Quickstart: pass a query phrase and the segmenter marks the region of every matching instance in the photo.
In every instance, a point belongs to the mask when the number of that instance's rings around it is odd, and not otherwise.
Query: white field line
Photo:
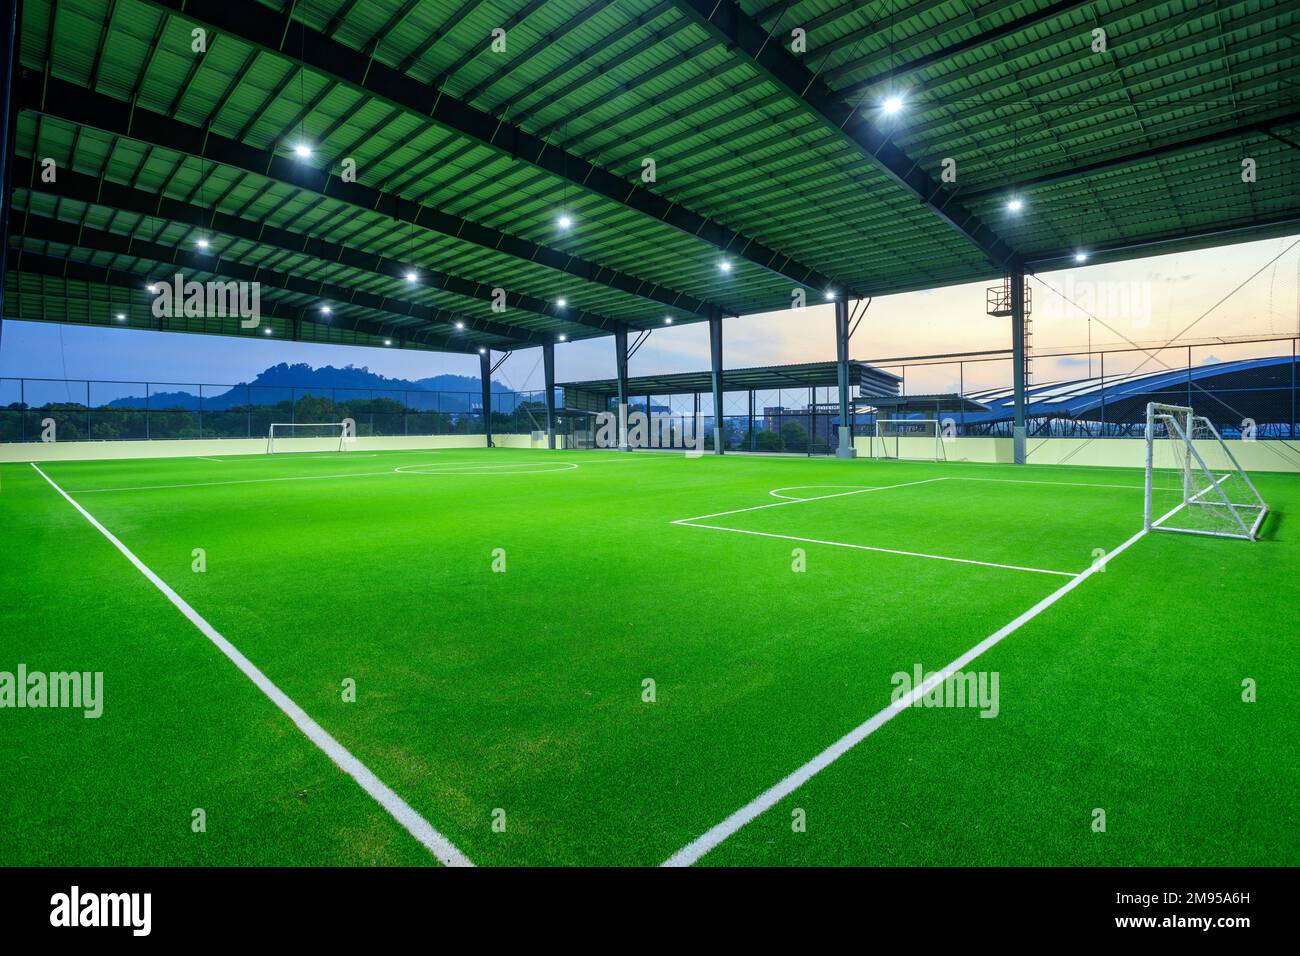
[[[810,496],[806,498],[790,495],[781,494],[781,492],[805,489],[829,488],[852,489],[862,491],[868,490],[873,486],[857,485],[805,485],[803,486],[787,486],[770,490],[768,494],[773,497],[785,500],[796,501],[809,500],[822,496]]]
[[[860,488],[855,490],[811,497],[785,500],[710,514],[674,520],[671,524],[681,524],[713,518],[748,512],[854,495],[950,480],[948,477],[939,477],[891,485]]]
[[[33,468],[160,591],[175,607],[229,659],[318,747],[341,769],[350,776],[416,839],[432,852],[446,866],[473,866],[467,857],[317,723],[169,586],[163,581],[118,539],[36,465],[32,463]]]
[[[754,819],[794,792],[916,701],[1068,594],[1084,581],[1145,536],[1146,530],[1136,533],[1122,544],[1010,622],[990,635],[913,689],[911,693],[892,703],[846,734],[809,761],[668,858],[662,865],[674,867],[690,866]]]
[[[1065,482],[1036,480],[996,478],[965,476],[948,476],[953,480],[1004,483],[1043,485],[1059,486],[1130,490],[1144,490],[1144,486],[1134,485],[1134,486],[1103,483]]]
[[[204,456],[194,456],[200,460],[218,463],[224,463],[225,460],[221,459],[208,457]]]
[[[179,483],[171,484],[78,489],[76,494],[161,490],[290,481],[364,477],[395,474],[397,468],[386,471],[358,473],[323,474]],[[421,468],[431,468],[448,469],[460,466],[477,469],[515,467],[522,465],[536,465],[540,463],[530,459],[520,459],[511,462],[488,465],[472,462],[445,462],[421,463],[399,466],[406,469]],[[573,470],[587,464],[591,464],[629,460],[629,456],[620,458],[598,459],[580,464],[563,463],[572,467],[551,469],[556,472]],[[224,459],[221,463],[243,463],[247,461],[268,461],[264,456],[245,459]],[[340,460],[336,455],[319,456],[334,461]],[[420,472],[403,471],[403,474]],[[377,453],[376,457],[387,457]],[[461,473],[449,471],[445,474]],[[548,464],[561,464],[553,461]],[[218,459],[204,459],[214,461]]]
[[[363,477],[395,474],[392,470],[378,472],[306,475],[200,482],[137,486],[125,486],[102,488],[78,489],[77,494],[135,491],[160,490],[260,483]]]
[[[497,464],[479,464],[460,466],[420,465],[398,466],[393,469],[395,473],[404,474],[434,476],[507,477],[557,473],[576,470],[580,467],[572,462],[533,463],[517,462]]]
[[[1187,501],[1201,503],[1199,499],[1213,490],[1219,489],[1220,485],[1232,475],[1230,473],[1226,473],[1217,479],[1213,479],[1210,485],[1193,495]]]
[[[790,535],[700,524],[690,522],[676,521],[671,523],[689,527],[730,532],[735,533],[874,552],[944,561],[1018,571],[1071,577],[1075,577],[1075,572],[1070,572],[1006,564],[934,554],[855,544]]]

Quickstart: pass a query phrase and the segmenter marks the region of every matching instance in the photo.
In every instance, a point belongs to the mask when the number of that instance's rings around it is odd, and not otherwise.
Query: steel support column
[[[837,375],[839,414],[839,432],[836,456],[840,458],[855,458],[856,454],[852,439],[852,427],[850,418],[849,381],[849,316],[847,296],[843,296],[834,302],[836,347],[837,351]]]
[[[723,396],[722,322],[720,318],[709,319],[709,329],[711,360],[711,384],[714,406],[714,453],[720,455],[724,453]]]
[[[485,442],[487,447],[494,447],[492,428],[491,373],[491,354],[489,350],[484,350],[480,355],[480,366],[482,397],[482,404],[485,433]]]
[[[1023,267],[1016,267],[1011,272],[1012,366],[1014,405],[1013,443],[1013,459],[1015,464],[1025,464],[1026,417],[1025,410],[1025,309],[1024,285],[1025,277]]]
[[[614,337],[616,356],[618,439],[618,451],[630,451],[627,441],[628,366],[628,347],[626,326],[615,329]]]
[[[12,72],[17,69],[18,15],[19,0],[0,0],[0,49],[5,55],[0,60],[4,64],[0,78],[0,342],[2,342],[5,310],[5,288],[7,277],[7,262],[12,184],[12,155],[15,145],[16,111],[12,109]]]
[[[555,405],[555,380],[554,345],[549,343],[542,346],[545,390],[547,442],[547,447],[553,450],[556,446],[555,423],[556,414]]]

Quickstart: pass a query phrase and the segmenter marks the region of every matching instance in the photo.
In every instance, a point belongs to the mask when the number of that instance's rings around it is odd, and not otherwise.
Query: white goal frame
[[[923,457],[915,457],[909,460],[926,460],[943,461],[947,459],[943,443],[942,420],[934,419],[891,418],[882,420],[878,419],[874,422],[874,431],[870,457],[875,458],[902,460],[900,439],[904,437],[913,438],[924,438],[928,436],[919,435],[882,434],[882,426],[918,426],[927,425],[932,426],[934,434],[933,458]],[[893,451],[891,455],[889,441],[893,440]]]
[[[276,454],[276,429],[292,429],[306,427],[320,428],[325,427],[337,427],[339,431],[337,449],[331,449],[340,452],[346,451],[346,443],[348,439],[348,424],[344,422],[338,422],[300,423],[295,422],[291,423],[271,423],[269,427],[266,454]],[[332,436],[320,436],[320,438],[332,440]]]
[[[1257,540],[1258,531],[1269,510],[1253,483],[1213,424],[1208,418],[1196,414],[1192,407],[1152,402],[1147,404],[1144,497],[1144,528],[1149,531],[1161,531],[1252,540]],[[1154,467],[1155,429],[1157,422],[1163,422],[1183,447],[1182,476],[1182,502],[1162,516],[1154,516],[1152,503]],[[1222,507],[1232,518],[1238,530],[1216,530],[1170,527],[1165,524],[1172,516],[1190,505],[1201,507]],[[1232,472],[1216,478],[1192,440],[1197,424],[1206,428],[1230,464]],[[1255,500],[1253,504],[1231,503],[1220,485],[1234,475],[1241,478]],[[1199,475],[1209,485],[1193,493],[1195,475]],[[1241,513],[1258,509],[1249,526]],[[1212,494],[1217,500],[1204,500]]]

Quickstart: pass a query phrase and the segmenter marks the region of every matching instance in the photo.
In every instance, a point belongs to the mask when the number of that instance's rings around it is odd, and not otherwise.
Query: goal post
[[[1268,509],[1257,489],[1211,421],[1190,407],[1152,402],[1147,405],[1144,499],[1144,528],[1153,531],[1164,531],[1255,540]]]
[[[875,458],[909,460],[946,460],[943,438],[942,422],[935,419],[888,418],[875,420],[869,456]]]
[[[326,422],[322,423],[273,423],[269,424],[266,454],[307,451],[328,452],[342,452],[347,450],[347,444],[354,437],[349,422]]]

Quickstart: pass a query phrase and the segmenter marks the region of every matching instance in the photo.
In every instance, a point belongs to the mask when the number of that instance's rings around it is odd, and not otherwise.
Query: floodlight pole
[[[556,417],[555,408],[555,383],[554,344],[547,343],[542,345],[545,389],[547,444],[548,449],[555,449],[556,441],[554,422]]]
[[[850,419],[849,386],[849,325],[848,296],[844,295],[834,301],[835,329],[837,356],[837,375],[839,410],[839,438],[836,456],[840,458],[855,458],[856,454],[852,439],[852,427]]]
[[[484,350],[480,355],[482,398],[482,405],[484,421],[486,447],[494,447],[491,418],[492,411],[491,394],[491,359],[489,350]]]
[[[621,326],[615,330],[614,337],[616,356],[617,399],[618,405],[617,412],[619,425],[618,444],[618,451],[631,451],[627,441],[626,420],[628,396],[628,347],[626,327]]]
[[[1013,434],[1013,459],[1015,464],[1024,465],[1026,461],[1025,357],[1025,302],[1024,289],[1025,275],[1023,265],[1017,264],[1010,272],[1011,291],[1012,347],[1014,411]]]
[[[714,407],[714,453],[720,455],[724,453],[723,444],[723,370],[722,347],[722,326],[720,317],[709,318],[709,331],[711,358],[711,385]]]

